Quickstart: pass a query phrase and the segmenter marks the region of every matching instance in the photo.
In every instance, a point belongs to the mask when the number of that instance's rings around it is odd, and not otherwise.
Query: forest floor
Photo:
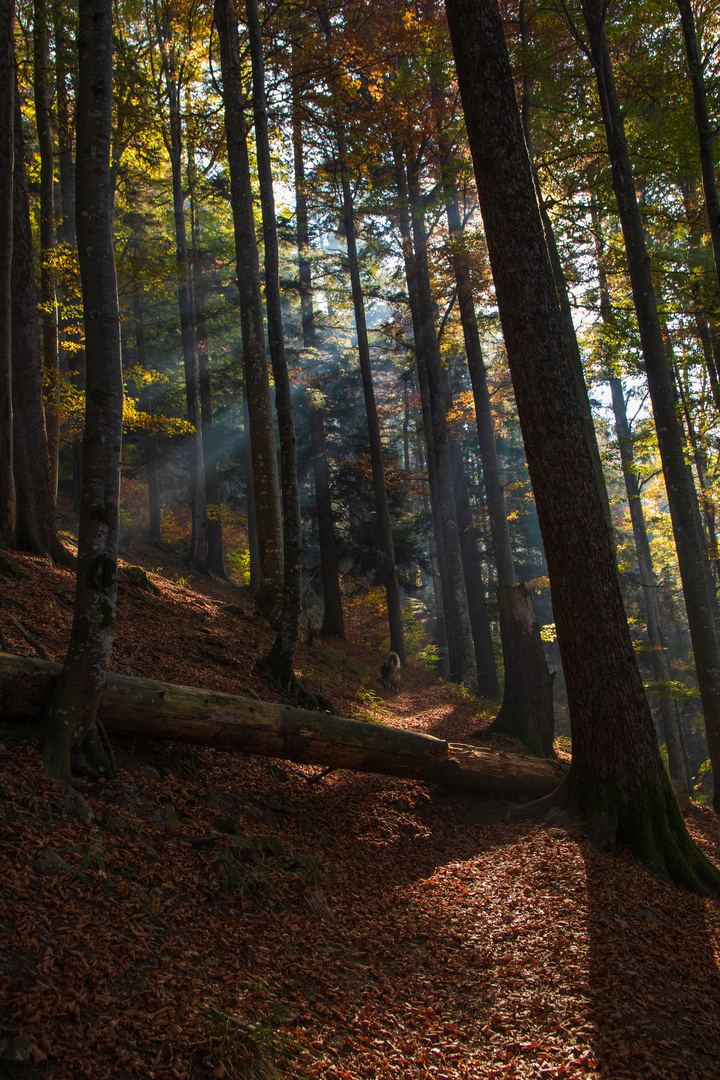
[[[320,769],[169,744],[115,741],[120,776],[82,791],[93,819],[79,820],[62,791],[42,775],[37,732],[0,722],[0,1076],[61,1080],[146,1077],[349,1080],[595,1077],[717,1080],[720,1075],[720,906],[659,881],[627,854],[598,854],[577,832],[507,818],[511,801],[450,793],[420,783]],[[113,669],[128,674],[278,700],[254,667],[272,640],[243,590],[188,574],[177,556],[141,545],[123,551],[126,563],[143,563],[161,593],[154,595],[123,585]],[[299,649],[297,671],[344,715],[387,721],[467,743],[493,714],[453,686],[409,665],[399,694],[387,697],[374,679],[384,656],[357,643],[318,640]],[[23,555],[24,579],[0,577],[0,627],[10,651],[33,653],[12,617],[59,661],[70,633],[73,574]],[[712,858],[720,862],[720,826],[710,809],[692,808],[688,827]]]

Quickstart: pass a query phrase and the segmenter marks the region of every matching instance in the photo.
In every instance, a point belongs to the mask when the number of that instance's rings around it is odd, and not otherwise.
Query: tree
[[[166,4],[154,4],[156,42],[161,58],[160,77],[164,80],[168,109],[168,125],[162,132],[171,162],[173,203],[178,283],[177,290],[180,319],[188,417],[193,429],[190,435],[190,491],[192,515],[192,533],[188,562],[195,570],[204,571],[207,566],[207,516],[201,411],[199,393],[197,352],[193,324],[193,311],[183,183],[183,129],[181,109],[181,96],[185,74],[186,61],[178,41],[174,40],[176,11]],[[164,105],[158,79],[158,107]]]
[[[707,94],[696,30],[695,20],[691,0],[676,0],[681,22],[693,94],[695,118],[701,165],[704,195],[709,224],[718,284],[720,285],[720,206],[715,175],[714,150],[715,134],[708,115]]]
[[[55,263],[56,241],[54,198],[54,142],[50,114],[50,104],[53,86],[50,76],[49,23],[46,0],[35,0],[33,27],[35,113],[40,152],[41,171],[40,178],[40,270],[42,305],[42,335],[46,390],[46,425],[51,482],[57,491],[57,485],[60,439],[60,414],[59,403],[60,381]]]
[[[690,840],[661,759],[624,612],[612,550],[573,374],[518,111],[504,33],[496,0],[447,0],[448,20],[502,326],[548,564],[556,626],[567,685],[574,757],[569,775],[548,803],[569,806],[582,817],[593,840],[604,848],[628,841],[636,854],[676,881],[696,889],[720,891],[720,875]]]
[[[267,660],[269,671],[285,688],[297,693],[299,688],[293,672],[294,655],[298,644],[302,589],[302,541],[297,466],[297,452],[291,389],[285,350],[279,278],[279,256],[268,123],[263,42],[256,0],[246,0],[246,6],[252,68],[255,135],[263,228],[265,287],[269,347],[273,372],[280,443],[280,471],[283,512],[283,591],[279,630]]]
[[[15,6],[13,0],[2,5],[0,12],[0,103],[0,181],[0,541],[12,541],[15,523],[15,501],[12,452],[12,375],[11,368],[12,346],[11,320],[12,304],[13,178],[15,90],[15,61],[14,38]]]
[[[219,36],[228,161],[231,181],[231,200],[234,225],[237,278],[240,299],[244,373],[248,407],[253,486],[259,555],[260,583],[256,601],[259,611],[276,625],[282,600],[283,580],[283,541],[278,470],[275,446],[275,425],[271,403],[265,344],[259,264],[253,212],[253,198],[245,122],[243,86],[239,52],[237,13],[234,0],[215,0],[215,21]]]
[[[686,467],[683,434],[676,407],[675,392],[660,321],[649,253],[647,248],[605,29],[605,9],[602,4],[583,0],[583,12],[590,45],[588,52],[595,73],[612,171],[613,185],[622,227],[635,308],[666,485],[701,696],[709,751],[714,773],[720,773],[720,651],[707,584],[704,555],[695,512],[696,499],[691,476]],[[720,783],[715,785],[714,806],[720,813]]]
[[[76,195],[78,211],[78,246],[83,298],[87,376],[82,495],[80,511],[75,609],[70,641],[58,684],[44,712],[45,732],[44,764],[49,776],[68,784],[74,768],[107,776],[115,772],[112,751],[97,716],[113,645],[116,607],[119,486],[123,396],[117,291],[112,228],[113,193],[110,169],[110,148],[112,128],[112,0],[80,0],[78,32],[79,81],[78,88]]]
[[[49,556],[56,562],[69,566],[73,560],[61,543],[57,528],[54,484],[51,479],[43,403],[43,376],[29,199],[19,95],[16,88],[14,99],[13,238],[12,251],[12,410],[13,472],[16,501],[15,546],[42,556]]]

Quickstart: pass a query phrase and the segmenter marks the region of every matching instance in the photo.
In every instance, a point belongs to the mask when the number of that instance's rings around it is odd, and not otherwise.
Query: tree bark
[[[398,217],[410,311],[413,329],[413,339],[422,415],[422,431],[425,441],[425,454],[430,492],[430,503],[435,541],[435,554],[438,573],[433,572],[433,586],[438,615],[438,645],[441,650],[440,668],[444,676],[457,669],[457,664],[452,619],[446,617],[444,597],[449,593],[447,561],[444,541],[436,458],[432,450],[433,443],[430,392],[423,342],[423,331],[411,224],[404,151],[396,144],[393,149],[398,199]]]
[[[275,400],[280,442],[280,475],[283,513],[283,593],[278,633],[266,661],[270,673],[284,688],[295,692],[297,688],[293,667],[298,642],[302,599],[302,539],[297,466],[297,446],[292,405],[292,392],[286,359],[279,280],[279,257],[272,168],[269,140],[263,41],[256,0],[246,0],[252,70],[255,137],[263,228],[265,293],[267,314],[268,338],[275,388]]]
[[[57,563],[70,566],[73,561],[60,541],[57,528],[54,493],[51,482],[46,438],[43,402],[43,376],[28,190],[18,89],[15,93],[13,201],[12,298],[12,369],[13,459],[16,502],[15,544],[19,549],[50,557]]]
[[[448,224],[466,354],[473,392],[481,462],[498,578],[498,608],[505,675],[503,701],[499,712],[492,725],[493,729],[518,738],[534,752],[553,753],[554,729],[553,682],[545,658],[537,619],[527,611],[532,611],[532,599],[525,587],[517,583],[494,434],[494,423],[474,304],[467,251],[465,247],[459,206],[454,181],[446,170],[444,178]]]
[[[161,514],[161,501],[157,459],[157,445],[155,437],[150,430],[143,433],[142,440],[148,487],[149,519],[149,535],[153,541],[160,541],[162,533]],[[136,341],[136,356],[137,364],[143,371],[147,371],[147,363],[142,303],[139,291],[135,289],[132,295],[133,313]],[[149,385],[143,384],[140,396],[141,410],[152,416],[152,392]]]
[[[0,8],[0,542],[13,543],[15,523],[15,497],[13,468],[12,391],[12,307],[13,191],[15,90],[15,52],[14,48],[15,14],[15,0],[9,0]]]
[[[260,569],[260,582],[255,601],[259,612],[277,627],[282,600],[283,582],[283,540],[279,482],[275,440],[276,426],[272,410],[266,354],[259,264],[253,212],[253,198],[245,123],[242,75],[239,52],[237,11],[234,0],[215,0],[215,17],[220,43],[222,86],[235,239],[237,278],[240,300],[244,374],[248,407],[251,455]]]
[[[706,88],[703,72],[703,65],[700,55],[691,0],[676,0],[681,22],[693,95],[695,120],[697,131],[702,174],[703,188],[711,236],[718,285],[720,289],[720,202],[718,195],[715,173],[714,153],[715,129],[711,125],[708,113]]]
[[[581,816],[592,839],[605,848],[625,840],[639,856],[673,879],[696,889],[720,892],[720,875],[690,839],[661,759],[624,612],[611,545],[570,360],[520,120],[501,17],[495,0],[447,0],[448,18],[482,214],[518,411],[548,564],[556,626],[568,692],[573,752],[572,769],[559,789],[535,809],[541,814],[547,805],[567,805]]]
[[[363,293],[358,255],[352,192],[348,170],[346,146],[339,115],[336,109],[337,142],[342,198],[342,210],[355,319],[359,361],[366,411],[378,531],[378,540],[382,563],[381,576],[385,585],[391,649],[405,662],[404,634],[399,586],[395,562],[393,538],[386,492],[381,434],[374,390]]]
[[[60,382],[55,262],[56,244],[54,197],[54,145],[50,114],[50,103],[52,95],[52,81],[50,77],[49,26],[47,0],[34,0],[33,29],[34,93],[36,121],[40,154],[40,279],[41,283],[43,360],[45,376],[45,412],[51,483],[56,494],[57,488],[60,436],[60,411],[59,404]]]
[[[344,617],[337,556],[337,544],[333,514],[323,415],[322,410],[311,401],[309,408],[309,423],[318,528],[323,594],[323,618],[321,634],[345,638]],[[303,345],[305,349],[314,349],[317,344],[312,288],[310,246],[301,107],[295,71],[297,64],[296,50],[293,43],[292,128],[296,208],[296,224]]]
[[[169,136],[167,144],[171,162],[173,203],[178,283],[177,291],[180,319],[188,419],[194,428],[189,437],[190,493],[192,528],[188,565],[200,572],[207,570],[207,513],[201,413],[200,407],[196,345],[193,329],[193,317],[185,210],[185,196],[182,180],[182,121],[180,107],[180,82],[175,68],[174,47],[169,57],[163,45],[162,52],[169,106]]]
[[[79,69],[76,192],[78,212],[78,248],[82,286],[87,372],[85,426],[83,444],[83,478],[79,530],[75,609],[69,645],[58,683],[44,713],[46,736],[43,762],[49,775],[68,784],[74,768],[106,776],[114,772],[114,760],[96,713],[104,690],[114,637],[116,604],[120,463],[123,394],[118,305],[112,226],[113,193],[110,172],[110,147],[112,127],[112,0],[80,0],[78,38]]]
[[[435,454],[441,515],[448,578],[446,590],[442,589],[447,614],[452,621],[456,664],[453,674],[472,689],[477,690],[477,672],[455,508],[450,441],[446,417],[447,403],[434,317],[427,253],[427,242],[417,161],[408,164],[408,193],[411,215],[416,275],[424,357],[428,380],[432,422],[432,442],[428,444],[428,454]]]
[[[154,681],[110,674],[98,712],[106,730],[139,738],[172,740],[308,764],[397,776],[486,793],[510,796],[538,797],[552,790],[567,771],[563,765],[461,744],[450,743],[432,736],[379,724],[371,724],[267,702]],[[7,718],[28,721],[37,717],[60,669],[54,662],[0,653],[0,712]]]
[[[702,543],[695,517],[695,494],[685,461],[683,432],[677,412],[673,382],[660,322],[649,254],[646,245],[635,185],[605,32],[605,7],[599,3],[583,0],[583,12],[588,32],[611,165],[613,182],[623,233],[633,296],[666,487],[703,709],[709,753],[714,773],[720,775],[720,651],[707,584]],[[720,813],[720,782],[715,785],[714,808]]]

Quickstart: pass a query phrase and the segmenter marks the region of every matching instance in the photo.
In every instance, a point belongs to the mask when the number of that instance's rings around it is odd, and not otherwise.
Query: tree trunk
[[[583,0],[583,11],[588,31],[612,170],[613,183],[622,227],[636,313],[667,493],[703,709],[709,753],[714,773],[720,774],[720,652],[707,585],[701,538],[697,528],[694,509],[695,493],[685,463],[683,434],[676,408],[674,388],[659,319],[650,258],[647,249],[604,25],[604,11]],[[720,813],[720,786],[715,784],[714,809]]]
[[[492,726],[494,730],[516,737],[535,753],[548,746],[547,754],[553,752],[554,720],[553,681],[546,663],[537,619],[529,616],[527,608],[532,609],[532,599],[525,587],[517,583],[494,434],[494,423],[473,298],[467,251],[465,246],[456,189],[451,175],[445,173],[446,210],[466,353],[473,391],[481,461],[498,579],[498,609],[505,675],[503,702]]]
[[[234,0],[215,0],[215,17],[220,43],[222,83],[237,267],[237,277],[240,299],[244,375],[249,417],[250,442],[260,570],[260,582],[255,601],[259,612],[274,625],[278,624],[283,592],[283,541],[279,483],[275,439],[276,426],[273,415],[266,356],[260,274],[253,211],[253,200],[243,102],[243,89],[239,50],[237,13]]]
[[[155,437],[150,431],[145,431],[142,438],[148,486],[149,520],[149,533],[152,540],[160,541],[162,534],[160,489],[157,462],[157,445]],[[132,296],[134,325],[135,325],[137,364],[143,371],[147,371],[147,363],[142,303],[138,291],[134,290]],[[152,392],[149,384],[143,384],[140,396],[141,410],[152,416]]]
[[[59,167],[61,219],[60,236],[66,248],[64,255],[65,266],[61,278],[61,302],[58,323],[60,343],[68,325],[75,323],[75,295],[80,293],[80,283],[76,267],[77,241],[75,206],[75,179],[73,109],[70,91],[72,87],[70,72],[72,61],[72,48],[69,41],[74,41],[76,34],[74,13],[68,6],[58,2],[53,5],[55,56],[56,120],[58,146],[57,162]],[[85,361],[83,348],[60,350],[61,371],[68,374],[71,384],[83,394],[85,390]],[[79,513],[81,493],[82,462],[81,437],[73,436],[72,453],[74,508]]]
[[[538,797],[554,789],[567,770],[561,764],[459,744],[409,730],[363,722],[262,701],[120,675],[109,675],[98,713],[106,730],[143,739],[164,739],[333,768],[384,774],[504,796]],[[0,653],[0,710],[5,717],[28,721],[37,717],[60,669],[56,663]]]
[[[56,245],[54,198],[54,155],[53,134],[50,118],[50,105],[52,94],[48,32],[49,20],[46,0],[34,0],[33,32],[34,94],[36,121],[40,154],[40,278],[41,282],[43,359],[45,376],[45,413],[51,484],[56,494],[57,488],[60,435],[60,412],[59,403],[60,383],[55,265]]]
[[[500,695],[491,630],[482,571],[483,565],[469,495],[465,467],[460,450],[453,439],[451,447],[456,516],[466,590],[477,676],[477,691],[480,696],[496,698]]]
[[[318,525],[318,530],[321,564],[321,575],[323,586],[323,618],[321,634],[345,638],[344,619],[337,558],[335,532],[330,488],[323,415],[320,409],[310,406],[309,420]]]
[[[548,757],[554,754],[554,737],[553,678],[549,672],[540,634],[538,622],[533,609],[531,593],[524,584],[499,586],[497,596],[500,621],[504,629],[502,641],[505,664],[505,688],[501,710],[491,726],[493,730],[518,738],[529,751],[537,756]]]
[[[680,16],[693,94],[695,119],[701,163],[703,187],[712,243],[718,285],[720,289],[720,201],[718,196],[715,172],[714,154],[715,128],[711,125],[708,113],[707,96],[703,72],[703,65],[700,55],[691,0],[676,0]]]
[[[13,199],[12,300],[12,368],[13,458],[16,501],[15,544],[19,549],[50,557],[57,563],[71,565],[73,560],[60,541],[57,529],[54,492],[51,483],[47,448],[43,402],[43,376],[28,190],[19,97],[16,87],[15,97]]]
[[[381,577],[385,584],[391,648],[405,663],[404,634],[399,586],[395,564],[393,539],[385,483],[382,442],[374,390],[363,293],[357,247],[352,193],[348,171],[346,146],[338,111],[336,113],[337,143],[339,160],[343,218],[355,319],[359,361],[365,402],[376,509],[379,547],[382,561]]]
[[[198,363],[198,385],[203,436],[203,453],[207,522],[207,552],[206,569],[222,578],[226,578],[224,551],[220,486],[217,468],[217,453],[213,431],[212,391],[205,305],[207,290],[202,268],[198,267],[196,273],[194,304],[195,335]],[[197,261],[197,245],[195,251]]]
[[[187,564],[198,572],[207,570],[207,513],[201,413],[200,408],[196,346],[193,330],[193,318],[185,211],[185,197],[182,181],[182,123],[180,111],[180,86],[174,71],[171,66],[165,71],[169,103],[169,117],[170,135],[168,146],[171,161],[173,202],[178,280],[178,296],[188,416],[194,430],[188,437],[190,464],[190,493],[192,524],[191,544]]]
[[[634,452],[621,380],[612,376],[609,380],[611,390],[615,422],[638,562],[638,567],[647,618],[648,635],[653,652],[653,663],[658,681],[668,683],[671,679],[661,622],[655,575],[634,460]],[[677,705],[661,691],[657,696],[663,733],[668,754],[670,776],[679,799],[687,800],[691,791],[691,784],[683,749],[683,743]]]
[[[78,38],[79,68],[76,191],[78,214],[78,247],[82,286],[87,372],[87,385],[83,458],[83,477],[74,617],[69,645],[58,683],[44,711],[46,738],[43,761],[50,777],[69,783],[74,766],[95,775],[110,775],[114,770],[113,756],[96,715],[105,685],[114,636],[117,577],[118,519],[123,392],[117,291],[112,228],[113,195],[110,172],[110,147],[112,127],[112,0],[80,0]]]
[[[292,403],[292,393],[286,360],[279,279],[279,258],[272,167],[269,141],[263,42],[256,0],[246,0],[246,6],[252,68],[255,135],[262,218],[263,223],[265,287],[269,346],[275,387],[275,400],[280,442],[280,473],[283,515],[283,589],[279,631],[266,661],[270,673],[286,689],[295,691],[294,658],[298,643],[302,598],[302,539],[297,467],[297,448]]]
[[[447,590],[442,590],[447,615],[452,620],[456,663],[454,674],[458,680],[477,691],[477,673],[460,544],[455,508],[450,440],[446,417],[447,406],[446,387],[442,374],[439,348],[435,324],[427,254],[427,241],[419,182],[418,161],[408,164],[408,193],[412,224],[413,242],[424,357],[428,380],[432,422],[432,442],[428,442],[428,454],[434,454],[437,468],[438,487],[448,579]]]
[[[0,10],[0,542],[7,544],[13,542],[15,523],[15,496],[13,470],[12,389],[12,305],[13,189],[15,87],[15,52],[14,48],[15,14],[15,0],[8,0]]]
[[[641,857],[675,880],[696,889],[720,892],[720,875],[690,839],[661,759],[652,720],[635,659],[620,592],[614,558],[578,398],[520,122],[503,27],[496,0],[447,0],[448,18],[482,214],[518,411],[548,564],[556,626],[568,692],[573,751],[572,771],[547,803],[568,805],[583,818],[592,840],[606,848],[624,840]]]
[[[432,450],[433,434],[430,392],[423,342],[423,330],[411,225],[404,153],[397,145],[393,149],[398,197],[398,220],[401,237],[404,265],[413,330],[413,337],[422,415],[422,427],[425,440],[425,454],[430,492],[430,503],[435,541],[435,551],[438,573],[433,572],[433,584],[438,620],[438,644],[440,651],[440,669],[444,675],[458,670],[452,619],[446,617],[445,598],[449,593],[449,581],[442,520],[436,458]]]
[[[309,422],[321,565],[321,577],[323,585],[323,618],[321,634],[345,638],[344,617],[339,577],[335,528],[333,514],[323,412],[311,402],[309,409]],[[310,247],[301,108],[295,68],[298,61],[293,44],[293,97],[292,128],[296,208],[296,224],[303,345],[305,349],[315,348],[317,343],[312,290]]]

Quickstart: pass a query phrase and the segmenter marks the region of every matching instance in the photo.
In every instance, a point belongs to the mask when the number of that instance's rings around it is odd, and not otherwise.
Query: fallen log
[[[347,719],[268,702],[126,676],[110,674],[98,714],[107,731],[148,739],[169,740],[276,758],[298,763],[384,774],[483,792],[516,796],[539,797],[553,791],[565,773],[560,763],[458,744],[405,729]],[[0,716],[6,719],[29,721],[38,717],[61,669],[58,663],[0,652]]]

